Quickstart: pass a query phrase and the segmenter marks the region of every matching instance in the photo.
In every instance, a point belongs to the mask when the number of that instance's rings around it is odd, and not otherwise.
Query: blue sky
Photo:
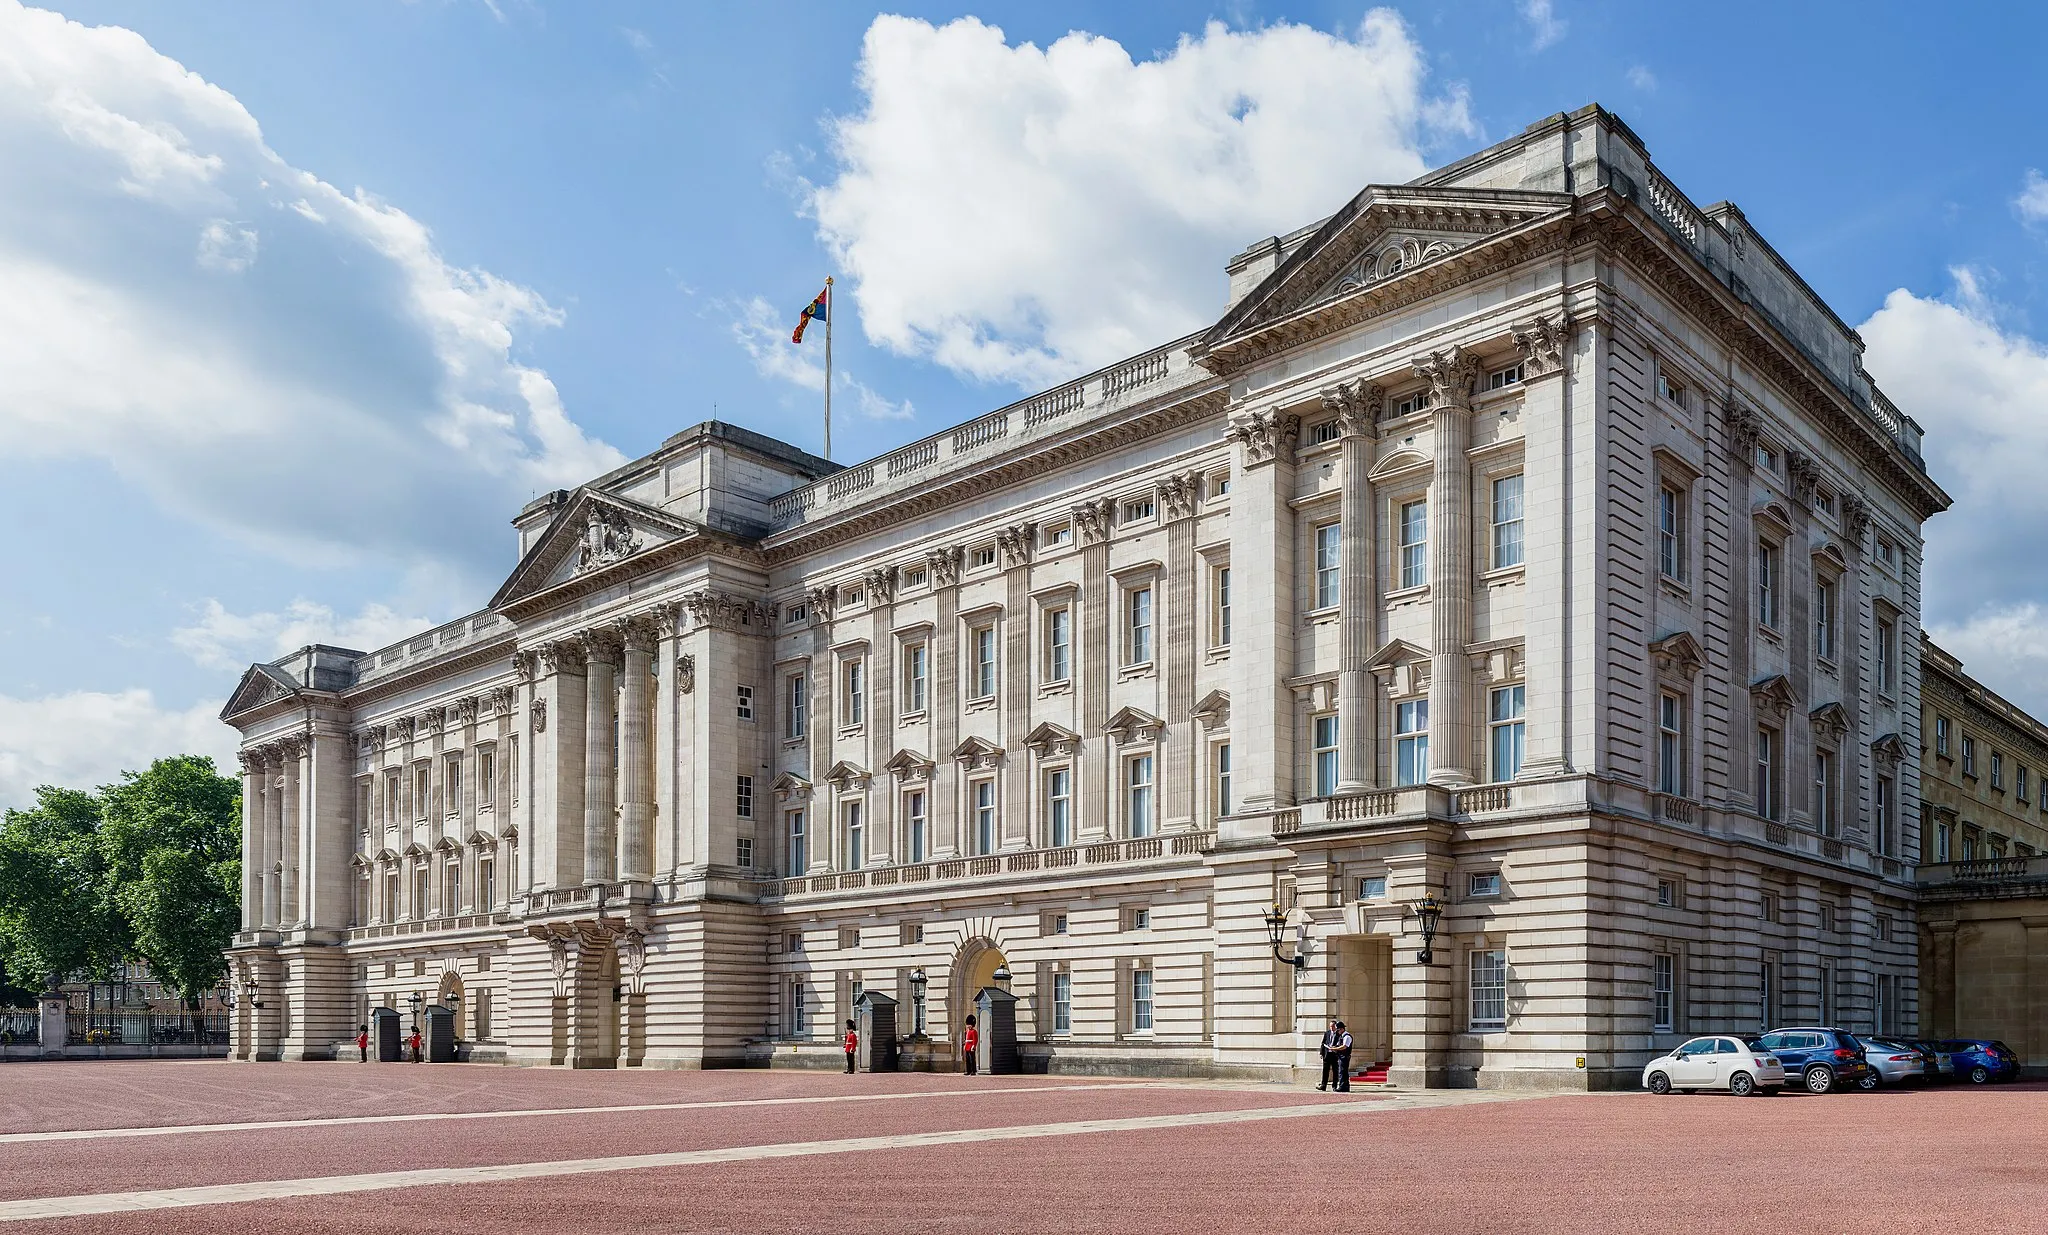
[[[2043,11],[1983,6],[1551,3],[901,6],[538,3],[67,4],[58,17],[0,0],[0,519],[18,532],[0,544],[0,806],[44,779],[88,784],[170,749],[231,750],[211,716],[244,662],[314,639],[372,646],[478,606],[512,563],[511,515],[531,491],[575,482],[713,414],[816,448],[816,348],[790,349],[785,334],[826,273],[839,275],[837,457],[863,458],[1202,323],[1221,306],[1224,260],[1245,242],[1318,218],[1367,181],[1402,179],[1593,99],[1619,111],[1695,201],[1732,199],[1870,345],[1869,368],[1930,433],[1929,458],[1959,507],[1930,526],[1930,624],[1988,681],[2038,709],[2048,707],[2048,586],[2028,576],[2048,502],[2032,475],[2048,446],[2048,131],[2041,126]]]

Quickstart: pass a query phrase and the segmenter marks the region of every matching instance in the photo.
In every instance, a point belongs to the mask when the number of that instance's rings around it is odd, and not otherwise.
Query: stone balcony
[[[898,894],[908,885],[919,892],[964,889],[987,883],[1014,882],[1019,876],[1041,878],[1066,874],[1141,873],[1144,868],[1198,861],[1215,846],[1215,831],[1173,833],[1134,839],[1108,840],[1081,845],[1027,850],[759,881],[757,894],[763,901],[780,901],[862,891]]]
[[[1915,873],[1923,900],[2016,899],[2048,896],[2048,855],[2023,857],[2000,857],[1919,865]]]
[[[496,912],[431,917],[421,920],[410,920],[349,927],[346,934],[349,942],[402,938],[426,934],[437,934],[502,926],[511,919],[511,914],[503,910]]]

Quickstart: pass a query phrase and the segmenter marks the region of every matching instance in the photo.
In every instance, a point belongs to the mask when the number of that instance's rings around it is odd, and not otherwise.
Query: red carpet
[[[1353,1082],[1373,1083],[1383,1083],[1387,1081],[1390,1068],[1390,1062],[1380,1062],[1372,1065],[1363,1071],[1354,1073],[1351,1078]]]

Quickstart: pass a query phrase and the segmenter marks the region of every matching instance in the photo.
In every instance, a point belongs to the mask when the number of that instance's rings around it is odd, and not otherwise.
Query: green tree
[[[210,757],[178,756],[156,760],[146,771],[125,773],[120,783],[103,787],[99,795],[99,839],[116,905],[125,921],[133,955],[146,962],[158,980],[192,1001],[214,986],[225,970],[224,954],[240,921],[240,793],[238,781],[218,774]]]
[[[129,953],[128,925],[116,904],[105,855],[100,844],[100,803],[94,794],[44,785],[37,790],[37,806],[27,810],[8,810],[0,824],[0,964],[18,980],[53,987],[66,975],[78,971],[105,973]]]

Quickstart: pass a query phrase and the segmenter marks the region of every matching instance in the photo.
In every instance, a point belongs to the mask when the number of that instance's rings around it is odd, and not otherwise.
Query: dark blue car
[[[2016,1054],[2001,1041],[1954,1039],[1941,1042],[1942,1048],[1951,1052],[1954,1063],[1954,1077],[1976,1084],[1984,1084],[1994,1081],[2011,1081],[2019,1078],[2020,1064]]]
[[[1810,1093],[1824,1094],[1840,1088],[1858,1085],[1870,1072],[1862,1044],[1846,1030],[1834,1027],[1809,1027],[1775,1028],[1758,1039],[1761,1046],[1778,1057],[1783,1064],[1787,1087],[1798,1085]]]

